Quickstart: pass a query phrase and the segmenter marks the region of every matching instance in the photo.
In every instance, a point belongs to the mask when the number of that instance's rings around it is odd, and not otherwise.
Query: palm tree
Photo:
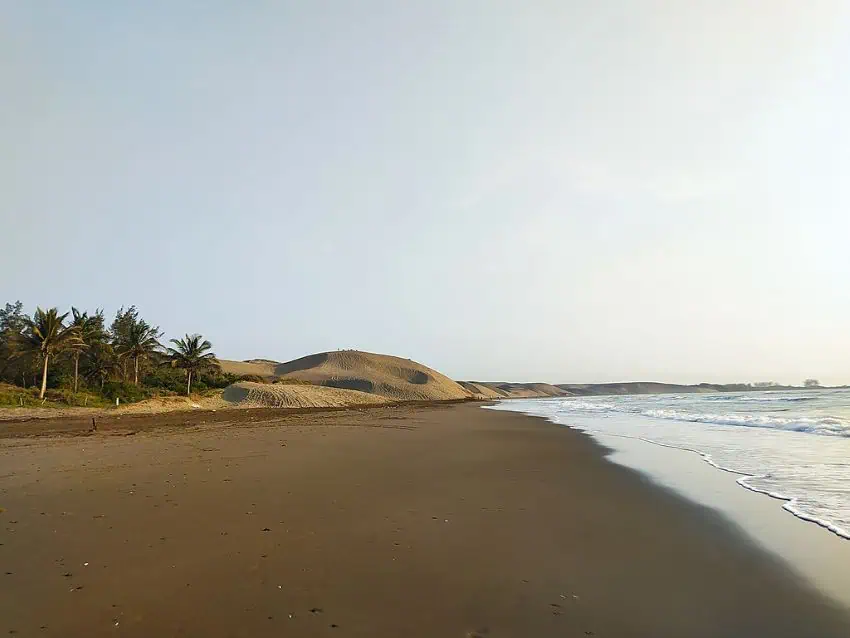
[[[136,320],[129,324],[117,345],[117,352],[120,357],[128,357],[132,359],[134,364],[134,384],[138,386],[139,378],[139,361],[150,357],[162,347],[158,340],[162,335],[157,327],[150,326],[143,320]]]
[[[47,378],[49,361],[51,357],[65,350],[78,346],[80,341],[79,330],[77,326],[65,326],[64,322],[69,313],[59,316],[56,307],[45,311],[38,307],[35,314],[32,318],[26,317],[25,322],[25,329],[17,339],[18,355],[31,354],[37,354],[41,359],[43,363],[41,391],[39,397],[43,399],[46,391]]]
[[[95,342],[91,348],[86,352],[86,377],[93,379],[98,379],[102,390],[105,382],[112,374],[116,373],[121,369],[113,348],[110,344],[103,342]]]
[[[72,316],[71,326],[77,327],[80,341],[69,348],[72,352],[74,363],[74,392],[78,392],[79,366],[80,358],[84,350],[90,348],[96,343],[102,341],[105,336],[103,324],[104,324],[104,319],[102,311],[98,310],[94,315],[89,316],[87,312],[80,312],[73,306],[71,310]]]
[[[172,367],[186,369],[187,377],[187,396],[190,395],[193,374],[197,375],[206,370],[216,370],[220,368],[215,354],[211,352],[212,345],[199,334],[187,335],[182,339],[172,339],[171,343],[175,344],[175,348],[167,347],[167,353]]]

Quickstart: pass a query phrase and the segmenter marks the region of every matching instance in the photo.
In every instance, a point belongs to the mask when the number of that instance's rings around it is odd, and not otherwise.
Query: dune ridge
[[[283,363],[267,359],[254,359],[246,361],[221,361],[222,371],[242,375],[255,375],[271,381],[301,381],[310,385],[297,385],[282,383],[260,383],[240,382],[227,388],[223,396],[226,400],[238,405],[254,405],[266,407],[338,407],[346,405],[377,404],[414,401],[449,401],[473,398],[476,393],[439,372],[412,360],[388,355],[350,350],[317,353]]]
[[[467,381],[462,383],[469,391],[479,394],[485,398],[497,399],[504,398],[535,398],[573,396],[572,392],[558,386],[546,383],[529,383],[495,382]]]

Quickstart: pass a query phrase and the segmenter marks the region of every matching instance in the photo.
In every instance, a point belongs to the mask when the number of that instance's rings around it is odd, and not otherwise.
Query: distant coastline
[[[586,384],[561,384],[469,381],[459,383],[469,390],[494,399],[507,398],[536,398],[582,396],[707,393],[730,392],[809,391],[850,388],[850,386],[795,386],[775,384],[771,385],[761,385],[740,383],[730,384],[715,384],[705,383],[688,385],[653,382],[629,382]]]

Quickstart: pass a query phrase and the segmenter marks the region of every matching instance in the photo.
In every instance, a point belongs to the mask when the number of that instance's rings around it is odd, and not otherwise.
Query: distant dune
[[[265,360],[254,359],[245,361],[219,360],[220,365],[223,372],[235,374],[240,376],[247,375],[254,375],[271,379],[274,377],[274,368],[278,363]]]
[[[703,384],[699,385],[685,385],[650,382],[629,382],[625,383],[583,384],[561,384],[557,386],[571,394],[580,396],[597,395],[657,394],[670,393],[705,393],[723,391],[741,391],[739,386],[727,386]]]
[[[494,387],[490,387],[483,383],[463,381],[457,382],[468,391],[475,396],[490,399],[496,399],[507,398],[509,395],[505,392]]]
[[[221,361],[222,371],[242,375],[255,375],[270,380],[298,380],[314,385],[251,384],[250,399],[268,405],[281,401],[315,401],[317,405],[324,401],[346,401],[346,396],[352,404],[365,402],[364,395],[373,403],[392,401],[436,401],[468,399],[473,394],[457,382],[434,370],[411,360],[387,355],[350,350],[319,353],[284,363],[258,359],[243,362],[233,361]],[[354,393],[346,395],[337,393],[319,395],[315,391],[318,387]],[[262,386],[269,394],[268,398],[259,398]],[[234,397],[241,393],[234,390],[229,396]],[[241,382],[240,387],[244,390],[246,385]]]
[[[543,383],[484,382],[473,381],[475,382],[462,382],[467,389],[473,392],[477,392],[487,398],[539,398],[548,397],[571,396],[572,393],[560,387],[551,384]]]
[[[643,394],[732,392],[755,391],[761,389],[787,389],[784,385],[771,388],[755,388],[739,384],[709,384],[687,385],[652,382],[635,382],[588,384],[564,384],[493,382],[461,382],[466,389],[489,398],[538,398],[568,396],[593,396]]]

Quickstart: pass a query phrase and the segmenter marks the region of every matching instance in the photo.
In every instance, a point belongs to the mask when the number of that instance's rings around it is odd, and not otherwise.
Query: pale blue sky
[[[211,338],[220,357],[288,359],[321,350],[351,347],[412,357],[458,378],[570,382],[645,379],[688,382],[756,380],[850,382],[850,3],[753,0],[311,2],[5,2],[0,23],[0,303],[20,298],[27,305],[115,309],[133,303],[171,336],[198,331]]]

